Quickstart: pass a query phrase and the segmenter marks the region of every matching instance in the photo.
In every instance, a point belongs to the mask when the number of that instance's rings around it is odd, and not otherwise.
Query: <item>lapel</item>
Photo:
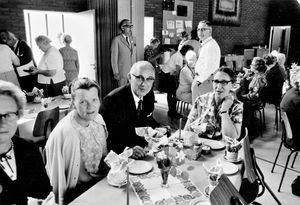
[[[127,102],[126,103],[128,107],[128,109],[127,109],[129,113],[127,113],[131,115],[129,116],[136,116],[137,112],[136,105],[135,107],[135,102],[133,97],[133,93],[132,95],[130,84],[128,84],[127,86],[126,84],[125,91],[126,91],[125,94],[127,96],[126,99]]]
[[[127,42],[125,36],[124,38],[123,34],[120,34],[121,40],[121,42],[127,46],[130,50],[131,52],[132,50],[132,46]],[[131,41],[131,39],[129,36],[129,41]]]

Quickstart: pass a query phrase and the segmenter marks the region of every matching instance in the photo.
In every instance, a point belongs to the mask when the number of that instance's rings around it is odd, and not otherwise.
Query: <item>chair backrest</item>
[[[282,135],[285,141],[286,138],[291,139],[293,138],[291,137],[293,137],[291,128],[288,117],[285,111],[281,110],[282,126]]]
[[[46,140],[48,137],[48,136],[50,133],[54,128],[58,122],[59,120],[59,108],[58,106],[52,109],[44,110],[39,112],[36,119],[33,131],[33,136],[36,137],[45,136]]]
[[[244,49],[244,66],[248,66],[252,63],[251,62],[254,57],[255,50],[253,49]]]
[[[239,200],[241,202],[236,204],[241,204],[246,205],[248,204],[244,199],[239,193],[231,182],[226,175],[223,174],[220,178],[218,182],[218,184],[212,191],[209,198],[210,198],[211,204],[212,205],[231,205],[235,203],[232,202],[233,198],[233,197]]]
[[[245,128],[246,131],[245,136],[242,141],[242,153],[244,161],[245,169],[245,178],[247,178],[250,183],[253,183],[256,179],[255,168],[253,163],[252,156],[250,149],[251,149],[250,144],[249,136],[248,135],[247,128]]]

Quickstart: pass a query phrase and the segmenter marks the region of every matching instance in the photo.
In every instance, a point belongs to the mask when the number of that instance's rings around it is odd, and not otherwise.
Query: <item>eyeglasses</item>
[[[220,80],[213,80],[213,83],[217,84],[221,84],[222,86],[226,86],[229,82],[233,82],[232,81]]]
[[[207,30],[210,30],[210,28],[198,28],[197,31],[199,31],[203,32]]]
[[[151,83],[156,79],[153,77],[149,77],[145,79],[142,75],[137,76],[137,75],[132,74],[130,75],[134,76],[139,83],[145,82],[150,83]]]
[[[132,25],[124,25],[121,27],[126,27],[131,28],[134,26]]]
[[[18,112],[9,112],[5,114],[0,114],[0,119],[4,119],[8,121],[12,121],[12,120],[16,119],[17,115],[18,117]]]

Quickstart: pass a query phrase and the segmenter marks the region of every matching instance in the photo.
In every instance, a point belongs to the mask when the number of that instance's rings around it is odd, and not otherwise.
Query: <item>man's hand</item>
[[[119,81],[120,80],[120,76],[119,73],[118,73],[114,74],[114,76],[115,80]]]
[[[139,146],[135,146],[134,148],[133,146],[133,151],[132,158],[137,159],[145,157],[145,152],[143,148]]]

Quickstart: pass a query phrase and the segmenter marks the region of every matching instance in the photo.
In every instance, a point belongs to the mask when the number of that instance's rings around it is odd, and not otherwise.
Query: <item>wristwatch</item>
[[[227,111],[220,111],[220,114],[223,114],[228,113],[228,109]]]

